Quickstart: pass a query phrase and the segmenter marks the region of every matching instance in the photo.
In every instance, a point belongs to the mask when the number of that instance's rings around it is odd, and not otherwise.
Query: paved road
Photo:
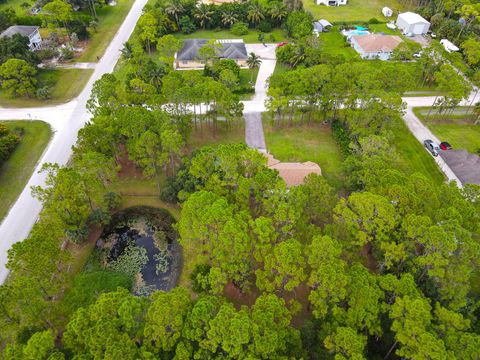
[[[56,107],[21,109],[4,109],[0,111],[0,119],[41,119],[51,124],[55,132],[52,140],[43,155],[33,175],[14,205],[0,226],[0,284],[8,277],[8,271],[5,267],[7,259],[7,251],[14,243],[27,237],[41,210],[41,204],[31,196],[30,187],[34,185],[43,185],[45,180],[43,174],[37,174],[43,163],[52,162],[63,165],[67,162],[71,154],[71,147],[76,142],[78,130],[83,127],[85,123],[90,117],[86,110],[86,103],[90,96],[93,83],[106,73],[112,72],[117,61],[124,43],[128,40],[148,0],[136,0],[129,13],[101,59],[97,64],[93,73],[86,86],[79,96],[74,101]]]

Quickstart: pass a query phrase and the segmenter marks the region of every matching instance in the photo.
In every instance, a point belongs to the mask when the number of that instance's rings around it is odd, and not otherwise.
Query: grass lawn
[[[399,154],[400,160],[400,167],[409,174],[417,172],[421,173],[435,182],[439,184],[443,183],[445,179],[443,174],[431,155],[425,150],[423,146],[413,135],[408,129],[403,121],[399,119],[393,130],[393,134],[394,138],[392,140],[396,150]]]
[[[318,163],[322,170],[322,174],[329,182],[333,186],[340,188],[342,183],[341,176],[341,172],[342,160],[339,148],[333,138],[329,127],[322,125],[302,126],[287,128],[273,129],[265,122],[264,130],[267,149],[273,156],[279,160],[287,162],[299,162],[312,161]]]
[[[346,40],[346,39],[339,31],[337,27],[333,27],[331,31],[322,33],[319,36],[321,43],[322,48],[324,52],[333,55],[343,55],[347,61],[353,59],[360,60],[360,56],[351,46]]]
[[[292,70],[288,65],[284,64],[279,61],[277,61],[276,64],[274,71],[274,74],[279,74],[284,73],[288,71]]]
[[[265,38],[265,43],[281,42],[286,40],[286,35],[284,31],[280,29],[274,29],[269,33],[261,33],[260,31],[252,29],[249,30],[248,34],[240,36],[234,35],[230,31],[222,29],[216,29],[212,30],[199,30],[191,34],[176,33],[174,36],[180,39],[190,39],[194,38],[207,39],[243,39],[245,43],[257,43],[261,42],[258,39],[259,34],[263,34]],[[271,38],[273,35],[273,39]]]
[[[0,6],[0,10],[4,10],[8,8],[12,8],[15,12],[17,16],[22,16],[27,15],[29,8],[25,9],[20,6],[25,2],[29,2],[30,6],[35,2],[31,2],[24,0],[8,0],[6,1],[1,3]]]
[[[464,149],[472,153],[474,153],[480,149],[480,124],[475,126],[474,122],[475,120],[471,114],[467,114],[467,108],[457,108],[453,115],[452,115],[445,119],[442,115],[439,116],[434,110],[428,119],[427,116],[429,109],[427,108],[417,108],[415,111],[416,115],[420,118],[441,141],[447,141],[455,148]]]
[[[94,70],[91,69],[58,69],[54,70],[39,70],[38,81],[40,86],[48,84],[52,85],[51,99],[43,100],[32,98],[10,98],[2,91],[0,91],[0,106],[5,107],[31,107],[55,105],[65,103],[78,96],[85,86]]]
[[[371,32],[376,33],[382,33],[390,35],[395,35],[402,36],[401,32],[398,29],[394,30],[391,29],[386,26],[386,23],[381,23],[383,24],[369,24],[368,27]]]
[[[242,119],[238,124],[234,124],[230,129],[226,129],[220,125],[216,132],[215,136],[210,126],[205,126],[205,124],[201,130],[199,125],[196,130],[194,129],[190,137],[189,143],[187,147],[187,152],[189,153],[200,147],[204,146],[220,144],[230,144],[234,143],[245,142],[245,131],[244,122]]]
[[[396,0],[349,0],[347,5],[336,7],[330,7],[322,5],[316,5],[316,0],[303,0],[304,8],[312,13],[315,19],[321,19],[323,18],[331,22],[354,21],[365,22],[372,18],[376,18],[380,20],[386,20],[380,10],[385,6],[389,6],[395,12],[403,9]]]
[[[83,62],[96,62],[98,57],[102,56],[111,40],[118,30],[133,4],[135,0],[117,0],[115,6],[104,6],[96,10],[99,18],[97,31],[96,32],[90,29],[91,36],[86,49],[81,56],[75,59],[76,61]]]
[[[20,142],[11,156],[0,168],[0,222],[4,217],[25,186],[33,172],[34,168],[51,138],[51,130],[47,123],[40,121],[9,121],[4,123],[11,129],[18,127],[24,128],[24,134]]]

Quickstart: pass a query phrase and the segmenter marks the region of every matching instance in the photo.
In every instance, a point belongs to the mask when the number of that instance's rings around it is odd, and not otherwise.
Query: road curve
[[[41,204],[31,196],[30,187],[36,185],[44,185],[45,177],[37,172],[45,162],[57,163],[61,165],[66,164],[71,155],[71,148],[76,142],[78,130],[82,128],[90,116],[86,109],[86,103],[89,98],[93,84],[104,74],[112,72],[120,56],[120,51],[132,33],[145,5],[148,0],[136,0],[124,21],[106,50],[104,55],[97,64],[93,73],[86,86],[76,99],[66,104],[53,107],[21,109],[1,109],[0,114],[0,119],[40,119],[49,123],[54,131],[53,137],[46,150],[43,154],[35,170],[28,183],[11,209],[8,214],[0,225],[0,283],[4,282],[8,275],[8,270],[5,266],[7,261],[7,252],[14,243],[22,240],[27,237],[41,210]]]

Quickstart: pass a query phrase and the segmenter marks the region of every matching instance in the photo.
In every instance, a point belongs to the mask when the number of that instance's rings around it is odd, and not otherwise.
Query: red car
[[[452,146],[447,142],[441,142],[440,145],[440,149],[443,150],[448,150],[452,149]]]
[[[288,42],[281,42],[277,44],[277,47],[281,47],[288,44]]]

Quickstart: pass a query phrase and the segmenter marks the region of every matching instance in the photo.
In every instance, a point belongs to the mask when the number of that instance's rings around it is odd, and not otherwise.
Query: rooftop
[[[320,175],[322,174],[321,169],[319,165],[313,162],[308,161],[303,163],[293,162],[281,162],[273,157],[274,156],[270,154],[266,154],[268,160],[267,164],[270,169],[274,169],[278,171],[280,176],[285,182],[289,186],[297,186],[303,184],[305,179],[309,174],[314,173]]]
[[[220,50],[218,55],[220,58],[224,58],[238,60],[246,60],[248,57],[246,48],[243,40],[239,39],[232,39],[228,40],[220,40],[216,42],[220,45]],[[182,49],[178,52],[177,57],[178,60],[198,60],[199,56],[198,55],[199,50],[206,44],[208,40],[204,39],[187,39],[183,41],[183,45]]]
[[[19,34],[23,36],[27,36],[27,37],[39,29],[39,27],[37,26],[31,26],[13,25],[8,28],[0,34],[0,37],[10,37],[16,34]]]
[[[399,36],[389,35],[371,34],[366,35],[357,36],[352,36],[352,41],[355,41],[362,50],[367,53],[378,52],[392,52],[403,40]]]
[[[411,12],[404,12],[406,13],[402,13],[398,16],[400,17],[404,20],[411,24],[420,22],[430,24],[428,21],[418,14]]]

